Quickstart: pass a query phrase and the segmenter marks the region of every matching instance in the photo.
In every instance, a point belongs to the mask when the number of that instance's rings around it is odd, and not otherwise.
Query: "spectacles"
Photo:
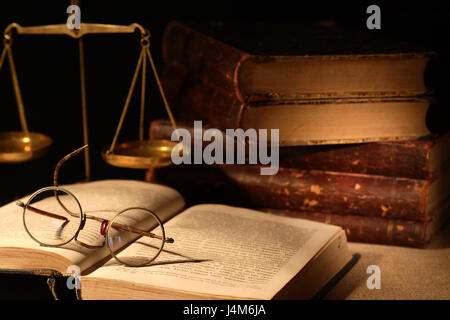
[[[112,219],[106,219],[83,212],[80,202],[74,194],[68,190],[57,185],[58,170],[67,159],[87,148],[87,145],[76,150],[62,159],[55,168],[54,179],[55,186],[46,187],[38,190],[32,194],[26,203],[20,201],[16,204],[23,208],[23,223],[26,231],[31,238],[42,246],[53,247],[61,247],[73,241],[83,247],[93,249],[107,246],[111,254],[118,262],[131,267],[137,267],[147,265],[156,259],[162,251],[165,243],[174,243],[173,238],[166,238],[163,224],[157,214],[147,208],[139,207],[130,207],[116,213]],[[128,254],[120,254],[121,250],[129,244],[131,248],[127,250]],[[86,222],[90,220],[97,222],[95,223],[86,227]],[[94,228],[96,223],[99,223],[99,229]],[[91,242],[96,244],[89,244],[85,242]]]

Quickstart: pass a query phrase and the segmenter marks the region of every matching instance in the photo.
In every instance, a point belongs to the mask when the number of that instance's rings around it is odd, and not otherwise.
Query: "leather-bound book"
[[[450,200],[448,200],[437,208],[433,219],[426,222],[398,219],[388,219],[376,217],[369,217],[354,215],[348,215],[328,213],[272,209],[266,208],[262,210],[270,213],[322,222],[340,226],[345,230],[348,240],[352,242],[361,242],[424,248],[431,240],[433,236],[446,220],[450,213]]]
[[[429,221],[437,208],[449,197],[450,187],[450,170],[446,170],[433,180],[424,180],[338,172],[314,170],[303,170],[281,167],[276,175],[260,175],[260,165],[220,165],[220,167],[239,188],[243,195],[253,206],[314,212],[331,213],[423,221]]]
[[[223,130],[239,128],[246,129],[279,129],[279,146],[288,146],[359,143],[381,141],[410,140],[425,136],[433,132],[445,132],[449,124],[444,124],[439,121],[445,113],[444,108],[435,103],[429,97],[407,97],[315,99],[294,100],[274,103],[264,102],[250,104],[241,102],[232,94],[219,87],[204,83],[192,81],[188,74],[186,80],[181,80],[183,72],[172,69],[164,73],[163,78],[165,87],[170,103],[179,119],[193,119],[206,121],[213,127]]]
[[[430,135],[422,139],[400,141],[365,143],[360,144],[309,146],[280,148],[280,166],[287,168],[305,169],[358,173],[418,179],[433,179],[450,164],[450,133],[442,135]],[[170,140],[173,128],[169,120],[165,119],[151,121],[149,139],[161,139]],[[193,122],[187,121],[177,121],[178,127],[186,129],[191,132],[193,138]],[[204,130],[212,127],[207,123],[203,122],[202,126]],[[207,141],[203,144],[207,145],[211,142]]]
[[[429,62],[435,58],[435,54],[406,43],[386,38],[367,30],[359,29],[355,30],[331,21],[323,21],[308,23],[240,23],[234,22],[216,23],[193,23],[189,25],[174,21],[167,26],[163,39],[163,57],[166,64],[190,70],[206,81],[231,93],[241,102],[270,101],[275,103],[279,101],[319,98],[391,97],[420,95],[428,92],[425,75],[433,75],[433,63]]]

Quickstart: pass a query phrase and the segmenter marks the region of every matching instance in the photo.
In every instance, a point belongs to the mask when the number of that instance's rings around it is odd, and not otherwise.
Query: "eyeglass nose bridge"
[[[85,247],[90,248],[95,248],[98,246],[92,246],[85,243],[77,239],[79,234],[84,228],[86,223],[87,217],[82,208],[77,198],[72,194],[66,190],[62,188],[56,186],[57,190],[62,190],[69,193],[70,194],[74,197],[79,206],[80,212],[80,223],[78,229],[73,238],[74,241],[79,244]],[[65,207],[60,201],[60,204],[64,209],[68,213],[73,216],[77,216],[74,214],[65,208]],[[57,198],[59,202],[59,198],[57,196]]]
[[[83,229],[86,223],[87,217],[87,215],[83,212],[81,212],[81,221],[80,226],[78,230],[75,235],[74,240],[76,243],[86,248],[91,249],[101,248],[105,246],[106,242],[106,234],[101,233],[104,236],[102,244],[98,245],[91,245],[84,242],[78,239],[79,234]],[[104,220],[102,223],[102,227],[104,222],[108,223],[108,220]]]

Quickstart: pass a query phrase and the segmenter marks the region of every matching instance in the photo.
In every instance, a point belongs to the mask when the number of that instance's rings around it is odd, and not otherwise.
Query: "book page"
[[[123,266],[113,259],[86,277],[108,278],[122,280],[159,287],[216,295],[270,299],[341,229],[338,227],[304,220],[271,215],[252,210],[220,205],[199,205],[190,208],[176,216],[165,224],[166,235],[174,238],[174,243],[165,245],[164,250],[158,258],[149,266],[137,268]],[[119,254],[119,256],[132,256],[138,253],[139,247],[134,244]]]
[[[84,213],[106,219],[110,219],[123,209],[130,207],[144,207],[156,212],[163,222],[184,208],[184,201],[181,195],[173,189],[160,185],[134,180],[102,180],[91,182],[61,186],[74,194],[79,201]],[[94,249],[84,247],[73,241],[61,247],[55,248],[41,246],[28,235],[23,224],[23,209],[14,202],[0,208],[0,247],[6,248],[20,248],[35,249],[60,255],[79,267],[82,271],[110,255],[109,251],[106,246]],[[78,239],[90,245],[101,245],[105,239],[100,232],[100,223],[94,220],[87,219],[84,227],[79,234]],[[12,268],[5,259],[0,259],[0,268]],[[45,269],[45,261],[42,261],[39,267]],[[29,196],[20,200],[25,203]],[[38,230],[45,234],[46,229]],[[26,260],[22,263],[26,266]]]

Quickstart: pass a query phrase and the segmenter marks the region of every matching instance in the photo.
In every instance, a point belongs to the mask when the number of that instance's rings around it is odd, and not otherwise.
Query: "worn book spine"
[[[255,165],[221,165],[220,167],[237,186],[253,206],[314,212],[346,214],[420,221],[429,221],[431,208],[427,208],[427,194],[429,190],[430,181],[404,178],[314,170],[303,170],[288,168],[280,168],[276,175],[268,176],[260,175],[260,167]]]
[[[44,298],[48,300],[52,299],[59,300],[74,300],[78,299],[77,291],[73,289],[69,289],[67,285],[70,277],[69,275],[64,275],[56,271],[43,269],[0,269],[0,283],[2,283],[0,294],[0,299],[25,299],[29,300],[36,299],[42,299]]]
[[[290,168],[331,171],[380,175],[395,177],[403,177],[415,179],[431,179],[437,176],[441,166],[437,165],[432,169],[430,165],[432,149],[437,145],[439,137],[430,137],[426,139],[405,141],[383,142],[360,144],[353,144],[342,146],[310,146],[286,148],[280,149],[280,163],[282,167]],[[150,122],[150,139],[161,139],[170,140],[173,128],[169,120],[161,119]],[[193,138],[193,122],[183,121],[176,124],[180,128],[184,128],[191,132]],[[441,153],[442,165],[447,161],[448,156]],[[441,141],[449,146],[450,135]],[[202,123],[204,129],[212,127],[207,123]],[[211,142],[204,142],[205,146]]]
[[[225,201],[238,198],[242,205],[255,208],[261,207],[310,212],[333,213],[345,215],[351,215],[420,221],[430,221],[434,211],[426,208],[426,196],[429,186],[429,180],[422,180],[371,175],[342,173],[337,172],[280,168],[277,174],[272,176],[266,176],[260,175],[260,167],[253,165],[217,165],[213,167],[200,165],[186,165],[161,170],[157,169],[147,172],[147,181],[157,182],[171,186],[180,191],[185,190],[201,201],[209,201],[203,197],[203,193],[213,192],[218,184],[224,191],[218,198],[224,197]],[[223,174],[212,172],[218,168]]]
[[[421,248],[426,247],[430,240],[433,233],[431,227],[430,222],[422,222],[409,220],[395,219],[387,219],[376,217],[369,217],[353,215],[347,215],[313,212],[303,211],[281,210],[264,208],[260,210],[275,214],[304,219],[336,225],[341,227],[345,230],[348,241],[369,243],[416,247]]]
[[[180,23],[173,21],[166,28],[163,36],[162,47],[162,51],[164,62],[168,65],[174,66],[199,73],[202,71],[202,75],[211,82],[229,92],[244,101],[244,99],[241,95],[237,81],[239,68],[243,62],[251,56],[251,55],[224,43],[216,40],[192,29]]]
[[[176,114],[185,119],[190,119],[203,120],[209,122],[213,127],[221,129],[241,127],[241,122],[244,111],[248,105],[239,101],[235,96],[222,88],[215,86],[209,85],[192,78],[189,74],[183,72],[176,68],[165,67],[162,78],[162,82],[166,93],[172,108]]]

